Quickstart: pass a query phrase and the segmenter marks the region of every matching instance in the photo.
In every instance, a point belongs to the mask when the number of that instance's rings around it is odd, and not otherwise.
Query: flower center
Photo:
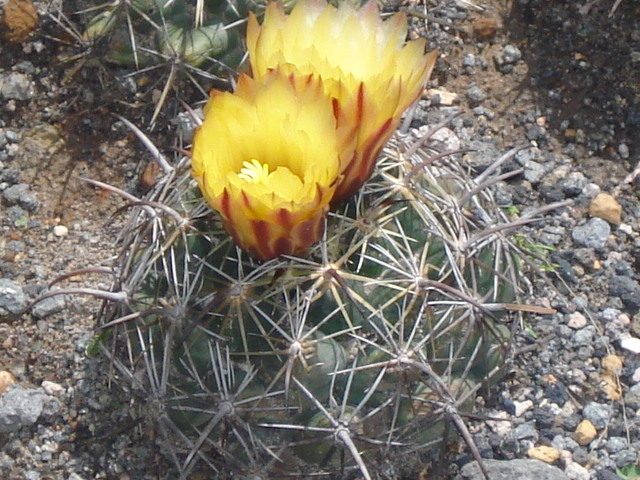
[[[261,164],[257,159],[253,159],[249,162],[247,161],[243,162],[243,167],[238,175],[238,177],[250,183],[257,183],[266,184],[268,180],[269,174],[269,167],[265,164]]]

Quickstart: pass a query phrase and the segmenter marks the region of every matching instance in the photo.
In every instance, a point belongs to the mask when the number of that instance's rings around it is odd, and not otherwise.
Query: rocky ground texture
[[[552,212],[522,231],[522,247],[545,260],[528,281],[528,304],[556,309],[553,315],[526,315],[517,346],[519,353],[505,381],[475,402],[479,417],[468,425],[491,478],[613,480],[640,463],[640,201],[634,169],[640,160],[640,32],[636,25],[640,12],[638,0],[562,2],[535,0],[436,1],[425,14],[423,4],[412,2],[396,6],[414,11],[413,24],[441,53],[433,79],[415,114],[415,127],[461,113],[449,124],[451,141],[471,150],[462,160],[480,171],[513,146],[527,145],[505,169],[522,168],[524,173],[497,186],[496,197],[514,216],[555,201],[572,200],[572,205]],[[159,90],[124,78],[121,70],[100,60],[99,52],[86,53],[63,27],[81,23],[83,16],[63,17],[88,5],[14,0],[0,2],[4,12],[0,26],[0,184],[0,393],[0,477],[8,479],[175,479],[147,403],[110,378],[110,363],[95,351],[94,324],[101,303],[78,288],[106,289],[111,279],[100,269],[81,270],[109,263],[119,226],[117,217],[109,218],[123,203],[77,179],[86,176],[137,193],[145,189],[148,155],[114,113],[121,113],[142,127],[147,126]],[[482,475],[462,442],[444,464],[426,462],[420,478],[478,479]],[[174,145],[177,103],[170,103],[153,134],[164,151]],[[57,288],[69,289],[69,294],[50,297],[27,310],[33,300]],[[202,100],[185,92],[185,101]]]

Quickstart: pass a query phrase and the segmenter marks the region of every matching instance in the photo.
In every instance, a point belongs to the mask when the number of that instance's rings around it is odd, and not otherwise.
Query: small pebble
[[[0,89],[0,95],[6,99],[25,100],[31,99],[35,94],[34,86],[28,76],[18,72],[11,72],[4,80]]]
[[[618,147],[618,154],[624,159],[625,159],[629,158],[630,152],[629,148],[625,143],[621,143]]]
[[[528,457],[534,459],[542,461],[548,464],[552,464],[556,462],[560,459],[560,451],[552,447],[548,446],[537,446],[529,449],[527,453]]]
[[[56,225],[53,229],[53,234],[58,237],[65,237],[68,235],[69,231],[67,227],[63,225]]]
[[[474,23],[472,27],[474,36],[481,41],[485,41],[490,39],[494,37],[499,27],[498,22],[492,18],[487,17],[478,18]]]
[[[53,396],[58,397],[64,394],[65,390],[63,386],[57,383],[46,380],[42,382],[41,386],[46,394]]]
[[[635,354],[640,354],[640,339],[633,337],[629,337],[620,341],[620,347],[623,349]]]
[[[569,314],[569,318],[567,324],[570,328],[578,330],[586,326],[587,324],[587,320],[585,316],[578,312],[573,312],[575,313]]]
[[[588,470],[584,467],[575,462],[568,464],[565,470],[565,474],[572,480],[590,480],[590,474]]]
[[[594,217],[602,218],[610,223],[617,225],[621,223],[622,207],[613,196],[607,193],[599,193],[591,202],[589,208],[589,214]]]
[[[533,406],[533,402],[531,400],[527,400],[522,402],[516,401],[513,402],[515,408],[515,412],[514,413],[516,417],[520,417]]]
[[[486,95],[484,91],[475,84],[470,86],[466,93],[467,97],[472,105],[477,105],[485,99]]]
[[[575,228],[572,232],[572,237],[575,243],[578,245],[599,250],[604,248],[610,235],[611,229],[610,225],[603,219],[596,217],[590,220],[585,224]]]
[[[22,312],[26,307],[28,303],[26,295],[25,295],[21,286],[8,279],[0,278],[0,316],[10,313],[16,314]]]
[[[429,99],[435,96],[438,96],[439,100],[438,104],[444,106],[451,106],[458,102],[458,94],[442,89],[430,89],[426,91],[426,95]]]
[[[576,429],[576,439],[578,443],[583,446],[587,445],[597,436],[597,432],[592,422],[588,420],[583,420]]]
[[[1,395],[5,392],[9,385],[10,385],[16,381],[15,377],[9,372],[5,370],[1,370],[3,371],[0,371],[0,395]]]

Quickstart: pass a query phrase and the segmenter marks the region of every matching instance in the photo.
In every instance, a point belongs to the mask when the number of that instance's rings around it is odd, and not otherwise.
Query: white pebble
[[[55,396],[56,397],[60,396],[65,393],[65,388],[61,385],[54,382],[44,380],[41,385],[41,386],[44,391],[47,395]]]
[[[631,381],[635,384],[640,383],[640,368],[639,366],[634,372],[631,378]]]
[[[565,469],[565,474],[572,480],[590,480],[590,474],[588,470],[584,467],[575,462],[568,465]]]
[[[501,411],[499,412],[493,413],[489,416],[496,420],[487,420],[486,422],[490,429],[495,433],[502,437],[506,436],[512,429],[512,422],[509,421],[509,415],[505,412]]]
[[[69,232],[67,227],[63,225],[57,225],[53,228],[53,232],[55,236],[60,237],[65,237],[67,236]]]
[[[533,402],[531,400],[527,400],[522,402],[516,401],[512,402],[514,403],[515,410],[515,414],[516,418],[521,416],[533,406]]]
[[[624,233],[629,235],[633,235],[633,229],[631,225],[624,223],[622,223],[618,225],[618,230]]]
[[[620,347],[635,354],[640,354],[640,339],[632,337],[628,337],[620,341]]]

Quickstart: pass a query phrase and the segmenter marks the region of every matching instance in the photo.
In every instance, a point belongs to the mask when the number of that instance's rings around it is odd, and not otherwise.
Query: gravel
[[[559,469],[537,460],[514,460],[510,461],[486,460],[483,462],[491,480],[511,480],[515,479],[526,480],[567,480],[569,477]],[[472,462],[463,468],[455,480],[480,480],[484,478],[477,462]]]

